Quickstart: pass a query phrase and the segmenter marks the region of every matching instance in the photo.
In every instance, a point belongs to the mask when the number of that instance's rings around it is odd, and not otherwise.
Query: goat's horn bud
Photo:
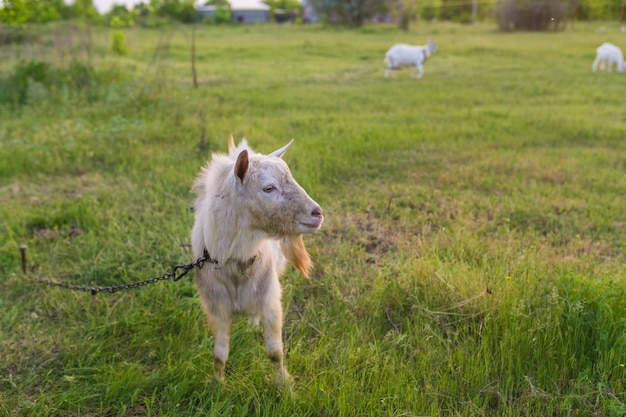
[[[288,149],[292,144],[294,141],[294,139],[291,139],[289,143],[281,148],[268,155],[276,157],[281,158]]]

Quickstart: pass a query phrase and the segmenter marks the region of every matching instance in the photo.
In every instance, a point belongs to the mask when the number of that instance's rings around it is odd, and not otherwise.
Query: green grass
[[[498,33],[492,24],[469,26],[419,23],[408,34],[384,25],[350,30],[300,26],[201,27],[197,35],[199,89],[191,88],[189,27],[125,31],[129,55],[114,56],[109,30],[60,27],[42,30],[37,45],[4,50],[0,78],[7,80],[20,57],[48,62],[63,70],[72,57],[94,68],[93,85],[85,90],[29,81],[25,104],[3,103],[0,113],[0,415],[49,416],[424,416],[626,416],[626,131],[624,74],[591,73],[596,46],[607,40],[626,47],[617,29],[598,35],[593,24],[579,24],[562,33]],[[116,285],[162,275],[173,264],[192,261],[186,247],[193,222],[191,184],[212,151],[225,151],[230,132],[266,153],[295,138],[296,142],[285,157],[295,177],[325,209],[326,223],[319,233],[305,237],[316,266],[310,281],[290,269],[283,278],[287,367],[295,379],[292,396],[275,387],[260,335],[241,321],[234,325],[225,385],[212,382],[212,344],[191,278],[98,297],[41,286],[22,275],[18,245],[27,244],[30,273],[79,285]],[[384,79],[383,53],[394,42],[424,43],[429,35],[438,43],[438,51],[425,65],[425,76],[417,82],[400,70],[397,80]]]

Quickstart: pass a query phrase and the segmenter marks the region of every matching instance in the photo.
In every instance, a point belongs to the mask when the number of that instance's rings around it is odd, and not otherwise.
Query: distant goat
[[[386,52],[385,61],[387,63],[387,67],[385,71],[385,77],[387,78],[390,72],[395,79],[396,77],[395,70],[403,66],[411,66],[410,74],[413,78],[414,71],[413,67],[417,68],[418,72],[417,76],[414,77],[418,79],[423,76],[423,65],[429,56],[436,52],[436,45],[432,39],[428,38],[427,44],[423,46],[414,46],[406,44],[397,44],[393,46]]]
[[[312,265],[301,235],[319,230],[323,222],[322,209],[293,178],[287,165],[281,158],[293,141],[269,155],[258,154],[250,149],[245,139],[236,148],[231,136],[229,143],[229,155],[214,154],[211,161],[203,168],[195,182],[193,189],[197,195],[194,206],[195,222],[192,232],[192,248],[194,257],[201,258],[206,251],[218,264],[196,269],[196,281],[201,303],[214,339],[213,359],[215,378],[224,381],[224,369],[229,353],[229,343],[232,319],[238,315],[247,316],[250,323],[257,324],[262,319],[267,354],[275,366],[279,382],[283,383],[291,379],[283,363],[281,288],[278,277],[285,270],[287,260],[307,277]]]
[[[615,63],[618,72],[621,73],[624,71],[624,60],[622,52],[620,48],[610,43],[606,42],[597,48],[597,54],[592,66],[592,70],[595,72],[599,68],[601,71],[605,69],[605,64],[608,72],[612,72],[612,67]]]

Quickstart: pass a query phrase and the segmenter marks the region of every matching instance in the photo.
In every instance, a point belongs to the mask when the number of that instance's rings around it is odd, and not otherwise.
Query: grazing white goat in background
[[[606,70],[611,73],[614,63],[618,72],[621,73],[624,71],[624,58],[621,49],[613,44],[607,42],[596,48],[597,54],[592,66],[592,71],[597,71],[597,69],[604,70],[606,64]]]
[[[415,78],[420,79],[423,75],[423,65],[427,59],[431,55],[436,52],[436,43],[429,37],[427,44],[423,46],[416,46],[405,44],[397,44],[393,46],[386,52],[385,61],[387,63],[387,67],[385,71],[385,78],[387,78],[390,72],[395,79],[396,77],[395,70],[403,66],[411,66],[410,75],[413,76],[415,67],[419,71]]]
[[[196,281],[201,303],[214,339],[214,375],[219,380],[224,380],[224,367],[229,354],[229,344],[232,319],[238,315],[247,316],[251,324],[257,324],[262,319],[267,354],[273,363],[280,383],[288,381],[290,377],[283,363],[281,288],[278,276],[285,270],[287,260],[307,277],[312,265],[302,238],[302,233],[311,233],[319,229],[323,222],[322,209],[293,178],[282,156],[293,142],[268,155],[257,154],[250,149],[245,139],[236,148],[231,136],[229,143],[229,155],[214,154],[209,164],[202,169],[193,187],[197,197],[194,204],[195,222],[192,232],[192,249],[195,257],[200,258],[207,252],[216,263],[196,270]]]

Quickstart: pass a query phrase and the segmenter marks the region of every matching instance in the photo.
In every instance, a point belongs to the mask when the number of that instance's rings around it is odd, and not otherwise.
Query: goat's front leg
[[[291,378],[284,365],[282,334],[282,309],[279,302],[278,304],[278,308],[271,309],[265,312],[263,319],[264,333],[267,355],[274,365],[279,384],[283,385],[291,380]]]
[[[423,66],[421,65],[417,65],[418,75],[414,78],[419,79],[423,76],[424,71],[423,70]]]
[[[592,71],[595,72],[597,71],[598,67],[598,65],[600,62],[598,58],[596,58],[593,63],[592,66]],[[602,69],[601,67],[600,69]]]
[[[208,318],[209,324],[214,340],[213,358],[214,366],[214,377],[220,381],[224,381],[224,368],[229,355],[229,343],[231,331],[231,318],[220,318],[213,317]]]

